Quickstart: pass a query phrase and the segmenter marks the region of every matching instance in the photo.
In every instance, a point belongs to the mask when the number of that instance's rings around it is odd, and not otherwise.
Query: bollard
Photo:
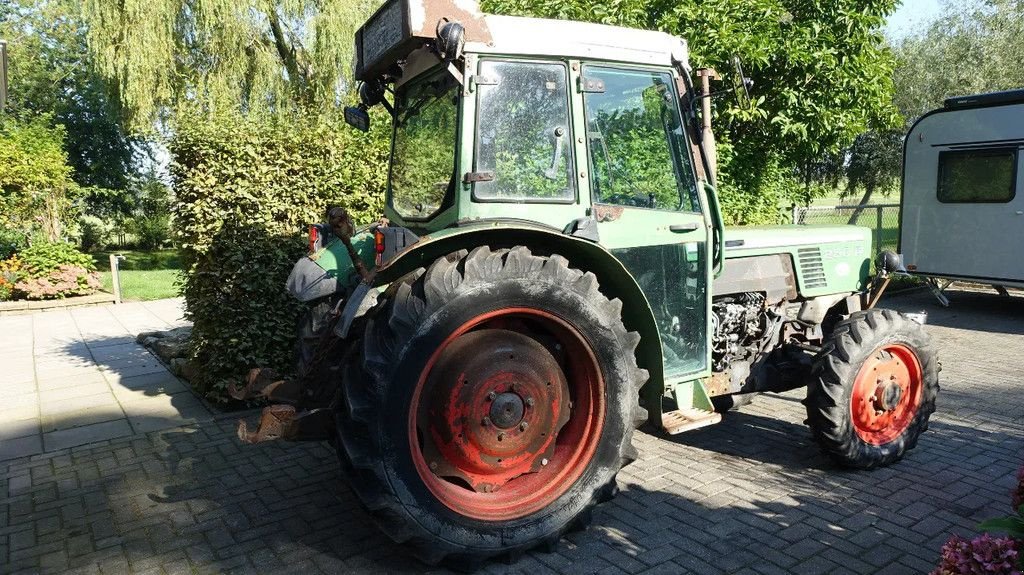
[[[113,293],[115,300],[115,304],[119,304],[122,303],[121,292],[119,278],[119,261],[124,259],[123,255],[110,254],[109,256],[110,268],[112,280]]]

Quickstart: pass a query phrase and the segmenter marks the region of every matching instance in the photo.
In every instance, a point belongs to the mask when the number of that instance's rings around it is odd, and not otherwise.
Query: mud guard
[[[652,309],[635,279],[611,253],[596,243],[564,234],[555,229],[521,222],[510,223],[506,222],[482,221],[459,227],[450,228],[425,236],[384,265],[375,270],[374,287],[381,287],[419,268],[427,266],[438,258],[465,249],[470,250],[481,245],[499,248],[523,245],[538,255],[558,254],[568,259],[572,267],[593,273],[597,276],[601,290],[608,297],[622,301],[622,316],[626,329],[641,334],[641,341],[636,350],[637,364],[648,371],[649,377],[640,394],[648,413],[648,421],[657,428],[662,427],[662,410],[661,401],[665,391],[661,340]],[[338,325],[350,325],[361,303],[353,297]]]

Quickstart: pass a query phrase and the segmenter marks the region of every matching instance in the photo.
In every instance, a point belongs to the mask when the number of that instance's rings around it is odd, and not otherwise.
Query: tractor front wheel
[[[894,463],[916,445],[919,435],[926,430],[939,389],[938,378],[939,365],[930,339],[920,324],[893,310],[874,309],[854,314],[837,324],[831,339],[831,350],[817,363],[806,401],[809,425],[815,438],[824,451],[840,464],[849,467],[867,469]]]
[[[646,373],[638,368],[633,354],[640,337],[624,328],[619,300],[610,300],[600,293],[595,275],[572,269],[562,256],[536,256],[524,247],[494,250],[484,247],[436,260],[428,269],[397,282],[386,293],[366,326],[359,374],[347,373],[339,416],[339,450],[343,467],[355,491],[385,533],[410,546],[416,555],[432,565],[442,561],[462,569],[494,556],[520,553],[539,544],[551,544],[586,515],[594,504],[613,496],[617,471],[636,457],[631,442],[633,414]]]

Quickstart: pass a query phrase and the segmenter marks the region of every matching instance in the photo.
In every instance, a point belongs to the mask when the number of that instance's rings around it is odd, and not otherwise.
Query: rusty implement
[[[272,405],[265,408],[262,412],[256,431],[249,431],[247,422],[243,419],[239,420],[237,432],[240,439],[244,442],[252,444],[288,437],[291,425],[296,415],[295,407],[288,405]]]
[[[245,387],[239,389],[233,384],[229,384],[228,393],[234,399],[242,401],[252,399],[266,398],[273,401],[294,404],[299,394],[298,383],[280,378],[274,370],[267,368],[253,368],[248,374]]]

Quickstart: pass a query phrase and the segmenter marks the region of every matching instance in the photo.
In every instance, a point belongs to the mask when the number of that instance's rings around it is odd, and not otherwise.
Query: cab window
[[[482,177],[474,186],[474,199],[489,201],[569,201],[575,200],[566,68],[564,64],[499,61],[482,61],[477,78],[477,94],[478,131],[475,149],[475,172]]]
[[[689,148],[677,103],[678,99],[671,74],[664,72],[585,66],[584,81],[590,88],[584,96],[588,145],[594,201],[599,203],[677,211],[699,212],[699,205]]]

